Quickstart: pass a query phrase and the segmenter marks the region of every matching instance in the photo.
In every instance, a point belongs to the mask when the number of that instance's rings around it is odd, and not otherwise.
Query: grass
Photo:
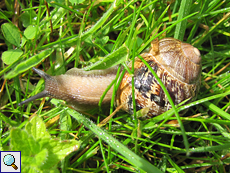
[[[1,22],[1,42],[2,64],[0,69],[1,79],[0,107],[1,145],[1,150],[22,151],[22,172],[51,172],[146,172],[179,172],[229,172],[230,124],[229,106],[230,82],[229,70],[230,44],[229,20],[230,16],[230,2],[217,0],[205,1],[170,1],[166,2],[162,1],[77,1],[47,1],[47,4],[41,1],[19,2],[16,6],[9,3],[4,4],[0,12]],[[140,120],[122,111],[117,112],[115,116],[106,123],[99,123],[115,111],[113,96],[110,111],[94,109],[85,114],[80,113],[66,106],[61,100],[53,99],[49,102],[44,99],[39,99],[21,107],[17,106],[19,102],[43,90],[45,81],[32,72],[31,68],[35,66],[51,75],[63,74],[69,69],[73,67],[83,68],[87,70],[98,69],[104,69],[120,64],[126,68],[126,61],[137,56],[149,47],[151,42],[156,38],[161,39],[165,37],[173,37],[192,44],[200,50],[202,57],[202,83],[197,100],[193,102],[168,111],[163,114],[148,120]],[[177,112],[187,108],[190,110],[182,117],[172,115]],[[40,136],[38,132],[45,134]]]

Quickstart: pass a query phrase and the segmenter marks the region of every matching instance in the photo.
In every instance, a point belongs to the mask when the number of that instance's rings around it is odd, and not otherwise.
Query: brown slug
[[[200,88],[201,72],[201,58],[199,50],[191,45],[172,38],[165,38],[159,41],[152,42],[150,52],[141,54],[162,81],[170,95],[175,105],[177,105],[185,100],[189,100],[189,102],[195,99]],[[35,68],[32,69],[45,79],[45,90],[38,94],[18,104],[21,105],[39,98],[48,96],[49,97],[65,100],[69,104],[73,106],[76,110],[85,111],[97,106],[103,93],[110,83],[115,79],[117,71],[117,67],[113,67],[105,70],[99,70],[85,71],[75,68],[69,70],[64,75],[54,76],[50,76],[42,71]],[[165,94],[159,84],[150,71],[138,57],[136,56],[134,66],[134,83],[135,93],[136,109],[137,111],[148,106],[149,110],[146,116],[148,118],[158,115],[172,108]],[[118,89],[116,95],[115,103],[117,107],[121,105],[123,110],[131,114],[133,113],[132,96],[132,86],[131,82],[132,78],[130,74],[126,72]],[[109,104],[112,97],[112,87],[107,93],[103,101],[104,105]],[[132,67],[131,61],[128,66]]]

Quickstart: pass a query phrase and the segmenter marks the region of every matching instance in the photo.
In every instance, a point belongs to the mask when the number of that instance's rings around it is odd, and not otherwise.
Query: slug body
[[[116,77],[117,67],[113,67],[105,70],[98,70],[86,71],[77,68],[73,68],[68,71],[63,75],[54,76],[50,76],[44,72],[38,69],[34,68],[32,69],[38,74],[45,79],[45,90],[38,94],[20,103],[21,105],[36,99],[48,96],[49,97],[64,100],[70,105],[74,107],[77,111],[85,111],[93,108],[97,106],[102,95],[105,91],[108,86]],[[107,93],[104,98],[102,104],[105,105],[109,104],[112,96],[113,86]]]
[[[147,62],[159,77],[167,89],[175,105],[177,105],[185,100],[191,101],[195,99],[199,90],[201,77],[201,59],[199,50],[191,45],[172,38],[166,38],[159,41],[152,42],[150,52],[141,54],[141,55]],[[74,68],[66,72],[66,74],[57,76],[50,76],[43,72],[35,68],[32,69],[45,79],[45,90],[38,94],[20,103],[20,105],[38,98],[47,96],[54,98],[65,100],[77,110],[84,111],[97,106],[103,93],[111,82],[115,79],[117,71],[117,67],[113,67],[106,70],[100,70],[84,71],[80,69]],[[146,117],[149,118],[158,115],[172,108],[167,97],[160,86],[158,82],[150,71],[138,57],[136,56],[134,66],[134,83],[135,93],[136,109],[137,111],[144,108],[149,108]],[[132,78],[130,74],[126,72],[118,89],[116,95],[116,106],[122,105],[123,110],[131,114],[133,113],[132,94]],[[112,97],[112,87],[107,93],[103,101],[104,105],[109,104]],[[128,67],[132,68],[132,63],[130,62]]]

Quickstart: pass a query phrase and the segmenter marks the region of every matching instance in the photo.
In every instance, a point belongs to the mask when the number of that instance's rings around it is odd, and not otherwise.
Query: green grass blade
[[[81,114],[71,109],[67,109],[67,111],[72,117],[76,119],[83,124],[92,131],[100,138],[110,145],[112,148],[121,154],[128,159],[130,163],[139,168],[147,172],[151,172],[160,173],[161,171],[157,168],[144,159],[140,157],[134,153],[116,139],[114,138],[110,135],[104,130],[97,126],[91,121],[87,118]]]
[[[188,15],[190,11],[192,0],[182,0],[181,3],[178,16],[178,20],[180,20],[187,16],[188,16]],[[186,28],[187,22],[187,20],[184,20],[179,23],[178,23],[176,27],[175,32],[174,38],[184,41],[183,40]]]

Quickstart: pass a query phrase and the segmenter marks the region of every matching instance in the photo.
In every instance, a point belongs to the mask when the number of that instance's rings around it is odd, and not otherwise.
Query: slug
[[[141,54],[141,55],[151,67],[162,81],[170,95],[175,105],[177,105],[185,100],[192,101],[196,98],[200,87],[201,79],[201,58],[199,50],[188,43],[184,43],[174,38],[165,38],[159,41],[152,42],[150,52]],[[32,69],[45,79],[45,90],[38,94],[18,104],[21,105],[39,98],[48,96],[49,97],[65,100],[69,104],[73,106],[76,110],[85,111],[97,106],[101,96],[110,83],[115,79],[118,66],[103,70],[84,71],[80,69],[74,68],[66,72],[66,74],[57,76],[50,76],[42,71],[35,68]],[[150,71],[138,57],[136,56],[134,66],[134,82],[136,109],[137,111],[147,107],[149,109],[144,118],[150,118],[158,115],[172,108],[167,97],[160,86],[158,82]],[[131,83],[132,75],[126,72],[117,91],[115,101],[116,106],[122,105],[122,109],[128,113],[133,114],[132,95],[132,85]],[[112,97],[112,93],[113,87],[107,93],[103,101],[103,105],[108,105]],[[127,66],[132,67],[131,61]],[[183,115],[186,111],[180,114]]]

